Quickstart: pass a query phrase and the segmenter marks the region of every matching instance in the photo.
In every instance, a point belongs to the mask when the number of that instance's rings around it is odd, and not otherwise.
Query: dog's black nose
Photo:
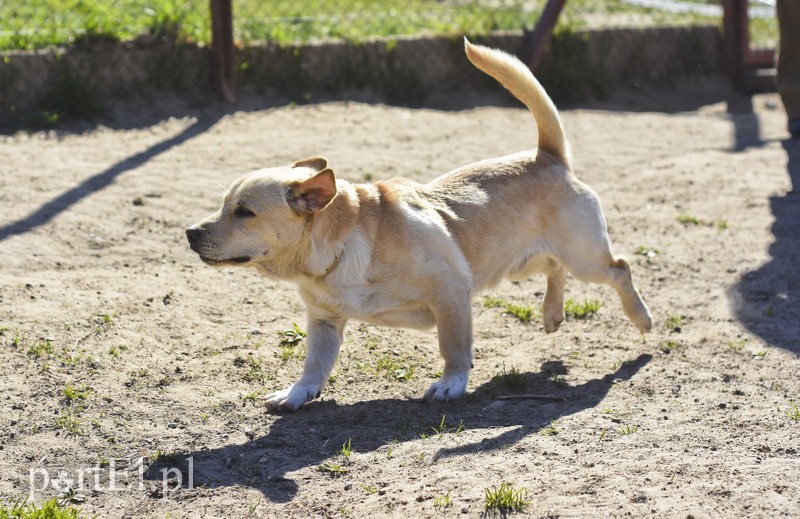
[[[192,243],[200,239],[204,229],[198,228],[193,227],[186,230],[186,235],[190,243]]]

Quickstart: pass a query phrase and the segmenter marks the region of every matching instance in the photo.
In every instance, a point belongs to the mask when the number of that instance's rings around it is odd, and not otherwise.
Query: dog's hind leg
[[[633,284],[629,262],[622,256],[613,257],[609,270],[608,283],[616,290],[620,298],[625,313],[628,317],[637,327],[641,333],[645,333],[651,330],[652,326],[652,317],[646,305]]]
[[[566,279],[567,271],[555,261],[551,260],[547,272],[547,286],[543,304],[543,322],[546,333],[556,332],[565,318],[564,305],[564,290]]]
[[[652,318],[648,308],[633,284],[629,262],[622,256],[612,256],[607,247],[604,252],[593,257],[583,257],[571,262],[567,261],[567,268],[576,278],[582,281],[607,284],[613,287],[620,298],[624,312],[629,319],[636,325],[640,332],[647,333],[652,327]]]

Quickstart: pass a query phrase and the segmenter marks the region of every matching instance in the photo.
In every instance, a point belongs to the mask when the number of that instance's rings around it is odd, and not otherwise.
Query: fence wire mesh
[[[242,46],[259,42],[290,44],[332,39],[362,40],[367,38],[435,34],[484,34],[494,31],[529,29],[533,28],[547,0],[325,0],[233,0],[235,37]],[[145,40],[161,39],[204,44],[210,41],[209,2],[169,0],[36,0],[24,1],[4,0],[0,5],[0,50],[37,49],[68,44],[86,39]],[[622,27],[641,28],[662,25],[719,24],[722,16],[721,0],[567,0],[560,24],[574,28]],[[750,0],[751,38],[757,45],[774,46],[777,30],[774,14],[774,0]]]
[[[466,65],[457,37],[465,34],[518,54],[524,48],[524,34],[536,25],[547,0],[233,0],[233,24],[236,49],[236,75],[240,85],[263,90],[276,89],[302,102],[321,91],[329,93],[370,88],[392,101],[412,102],[432,93],[483,79]],[[184,92],[211,89],[207,46],[212,42],[209,1],[151,0],[0,0],[0,112],[35,106],[54,112],[93,106],[92,97],[125,96],[155,88]],[[631,86],[688,72],[719,72],[722,67],[719,31],[722,24],[722,1],[682,0],[567,0],[555,31],[541,79],[558,99],[587,97],[621,85],[621,77]],[[755,47],[774,47],[778,36],[773,0],[750,0],[750,39]]]

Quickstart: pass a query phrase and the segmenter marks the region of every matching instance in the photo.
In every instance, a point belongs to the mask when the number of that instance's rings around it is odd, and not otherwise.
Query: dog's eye
[[[234,215],[239,218],[251,218],[257,215],[251,210],[243,206],[240,206],[235,209]]]

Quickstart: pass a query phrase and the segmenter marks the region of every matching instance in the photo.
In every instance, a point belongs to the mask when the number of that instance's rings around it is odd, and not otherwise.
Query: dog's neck
[[[339,190],[335,198],[323,210],[308,216],[302,242],[303,252],[300,256],[300,262],[297,270],[301,275],[318,279],[324,279],[336,269],[343,253],[345,240],[350,231],[354,227],[358,213],[357,196],[351,196],[352,186],[339,180]]]
[[[325,271],[321,274],[317,274],[306,270],[302,266],[298,267],[298,270],[302,275],[318,279],[323,279],[329,275],[336,267],[339,263],[340,255],[336,255],[331,263]]]

